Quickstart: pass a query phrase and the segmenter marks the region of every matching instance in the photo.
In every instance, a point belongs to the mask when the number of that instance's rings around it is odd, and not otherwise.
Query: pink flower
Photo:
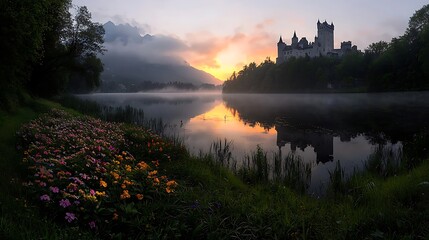
[[[41,196],[40,197],[41,202],[42,201],[49,202],[50,200],[50,199],[49,195],[45,194]]]
[[[75,220],[77,219],[74,213],[67,212],[65,216],[65,219],[70,223]]]
[[[95,194],[95,192],[92,188],[90,191],[90,195],[94,196]]]
[[[50,188],[51,192],[55,193],[59,193],[59,188],[57,187],[53,187],[51,186]]]
[[[67,199],[61,199],[59,203],[60,206],[64,208],[65,208],[71,205],[70,201]]]
[[[92,230],[93,229],[97,226],[96,225],[95,221],[91,221],[90,223],[89,221],[89,226]]]

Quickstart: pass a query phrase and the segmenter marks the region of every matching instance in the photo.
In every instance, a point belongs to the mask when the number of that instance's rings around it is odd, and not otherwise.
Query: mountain
[[[184,50],[187,46],[179,40],[168,36],[158,35],[142,34],[139,29],[128,24],[122,24],[116,25],[110,21],[104,24],[105,34],[104,38],[105,42],[104,45],[107,50],[105,54],[100,57],[104,65],[104,71],[102,74],[103,85],[121,85],[126,87],[138,85],[144,82],[162,83],[179,82],[198,86],[202,84],[211,84],[218,85],[223,83],[212,75],[191,66],[183,59],[180,56],[180,52]]]

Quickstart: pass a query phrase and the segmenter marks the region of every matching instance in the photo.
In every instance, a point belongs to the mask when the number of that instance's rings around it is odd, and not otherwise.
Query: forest
[[[224,84],[223,93],[249,92],[254,93],[313,92],[367,92],[429,90],[429,5],[425,5],[410,18],[408,27],[403,35],[393,39],[389,42],[381,41],[370,44],[364,51],[351,51],[341,58],[335,57],[293,58],[284,63],[277,65],[268,58],[258,65],[254,62],[244,66],[239,72],[234,72]]]
[[[0,108],[10,110],[17,106],[23,95],[28,93],[33,96],[48,97],[68,91],[88,91],[100,85],[100,74],[103,70],[103,65],[97,55],[103,53],[103,40],[104,30],[101,24],[92,22],[90,13],[86,7],[72,6],[71,0],[42,0],[38,1],[26,0],[15,1],[11,0],[0,1],[0,20],[2,24],[0,30],[0,49],[1,53],[0,60]]]

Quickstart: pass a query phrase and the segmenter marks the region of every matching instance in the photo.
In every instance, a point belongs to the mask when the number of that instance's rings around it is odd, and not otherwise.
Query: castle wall
[[[342,49],[334,49],[334,25],[326,22],[321,23],[318,21],[317,25],[318,35],[315,39],[314,43],[307,44],[307,42],[304,37],[299,41],[301,42],[304,38],[306,47],[300,46],[301,44],[296,45],[298,40],[295,33],[292,39],[292,44],[290,45],[285,44],[280,38],[278,45],[278,56],[276,60],[277,64],[283,63],[292,57],[296,57],[296,58],[309,56],[311,58],[320,56],[338,56],[340,57],[345,54],[346,50],[349,51],[349,44],[351,47],[351,42],[342,42]]]

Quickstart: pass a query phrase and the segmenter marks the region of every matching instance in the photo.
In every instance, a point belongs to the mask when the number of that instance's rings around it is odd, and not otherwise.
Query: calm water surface
[[[258,145],[270,154],[275,153],[285,156],[291,153],[301,157],[302,161],[311,164],[311,175],[307,192],[317,194],[323,192],[329,182],[329,172],[335,169],[336,162],[339,161],[347,176],[362,169],[370,156],[378,149],[384,149],[400,159],[400,155],[407,150],[407,144],[419,133],[429,127],[429,93],[425,92],[411,93],[351,94],[235,94],[223,95],[219,93],[149,93],[80,95],[80,97],[93,100],[109,106],[130,106],[143,109],[147,118],[162,118],[168,125],[168,132],[181,135],[190,150],[195,154],[200,151],[207,152],[214,140],[227,139],[233,142],[233,154],[239,166],[245,155],[255,150]]]

